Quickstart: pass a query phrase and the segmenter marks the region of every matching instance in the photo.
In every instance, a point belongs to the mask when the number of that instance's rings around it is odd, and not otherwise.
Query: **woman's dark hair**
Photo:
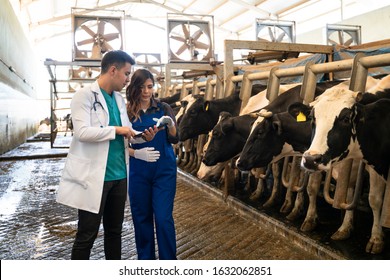
[[[146,69],[139,69],[134,72],[131,78],[130,83],[126,89],[127,108],[128,116],[131,121],[139,119],[139,113],[141,104],[140,103],[140,96],[142,91],[142,87],[147,79],[151,79],[154,85],[155,83],[154,78],[151,72]]]
[[[127,53],[121,50],[114,50],[107,52],[103,57],[101,61],[101,73],[103,74],[107,72],[113,64],[116,68],[121,69],[126,63],[127,62],[133,65],[135,64],[135,60]]]

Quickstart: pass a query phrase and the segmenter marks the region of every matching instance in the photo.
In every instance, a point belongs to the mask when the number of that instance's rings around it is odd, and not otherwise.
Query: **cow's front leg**
[[[380,218],[382,207],[384,193],[386,185],[381,176],[376,173],[372,168],[368,167],[368,169],[370,176],[370,180],[369,203],[373,213],[373,222],[370,240],[369,241],[366,246],[366,252],[373,254],[378,254],[382,252],[384,247],[384,234],[380,222]]]

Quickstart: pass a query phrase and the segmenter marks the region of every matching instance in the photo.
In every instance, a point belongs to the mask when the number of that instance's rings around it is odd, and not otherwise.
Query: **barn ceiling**
[[[38,44],[72,32],[71,23],[72,13],[76,12],[88,15],[98,10],[113,11],[122,11],[126,22],[136,22],[145,24],[162,32],[166,32],[168,14],[183,14],[212,16],[214,24],[215,39],[220,42],[226,39],[234,39],[255,40],[255,23],[257,19],[265,19],[295,22],[297,35],[323,27],[328,23],[339,22],[343,20],[381,7],[390,5],[390,0],[261,0],[137,0],[16,0],[9,0],[34,44]]]

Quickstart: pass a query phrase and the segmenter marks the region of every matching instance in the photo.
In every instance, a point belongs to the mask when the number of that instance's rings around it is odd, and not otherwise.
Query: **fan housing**
[[[357,45],[361,44],[361,26],[351,25],[341,25],[327,24],[326,27],[327,45],[334,45],[343,46],[347,47],[353,45]]]
[[[73,39],[73,60],[101,60],[103,54],[110,50],[117,49],[123,49],[122,22],[121,17],[93,16],[73,15],[72,21]]]
[[[275,21],[263,19],[256,19],[256,40],[261,41],[270,42],[295,43],[295,21]]]
[[[162,75],[161,59],[161,55],[158,53],[133,53],[133,54],[135,58],[136,64],[144,67],[154,74],[158,77]]]
[[[209,62],[214,55],[213,40],[213,35],[211,26],[209,21],[197,20],[173,20],[168,19],[168,56],[169,62]]]

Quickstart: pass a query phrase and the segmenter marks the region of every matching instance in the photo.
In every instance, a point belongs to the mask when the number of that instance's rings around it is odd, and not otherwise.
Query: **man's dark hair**
[[[111,66],[115,65],[114,66],[119,69],[123,67],[125,64],[127,62],[133,65],[135,64],[135,60],[127,53],[121,50],[113,50],[108,52],[103,56],[103,57],[101,61],[101,73],[103,74],[107,72]]]

